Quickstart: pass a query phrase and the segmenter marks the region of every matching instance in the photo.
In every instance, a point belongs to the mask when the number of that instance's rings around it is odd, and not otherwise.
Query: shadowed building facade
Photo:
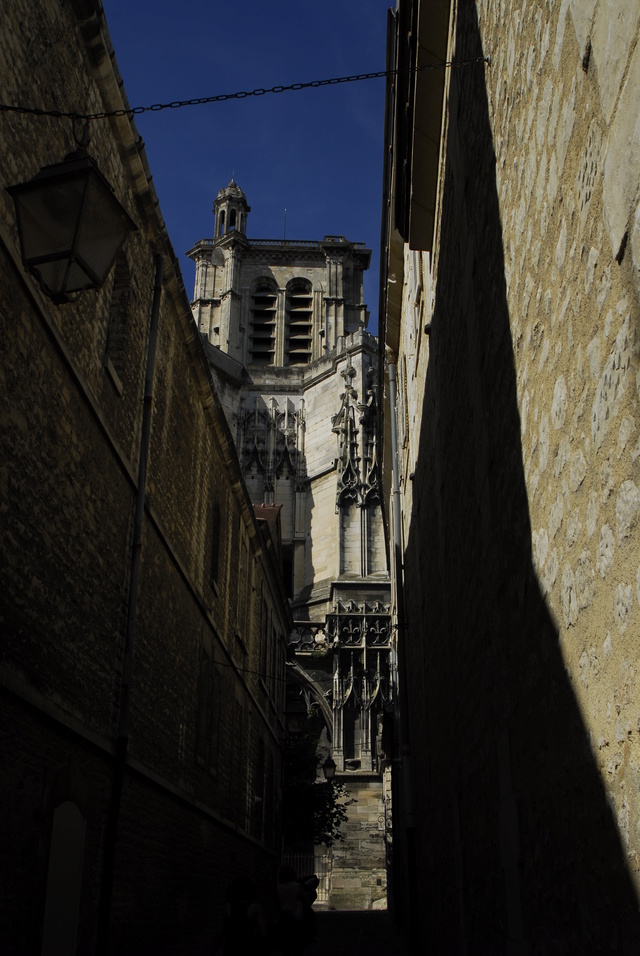
[[[142,142],[132,120],[99,0],[53,1],[44,9],[20,0],[0,6],[0,73],[8,79],[7,96],[28,104],[42,103],[42,89],[53,91],[61,110],[121,110],[119,118],[92,125],[89,152],[136,226],[101,288],[83,292],[61,305],[47,296],[21,260],[14,205],[5,187],[24,181],[76,148],[72,127],[62,118],[3,115],[0,143],[0,630],[0,723],[2,734],[0,813],[1,949],[7,953],[211,953],[223,920],[227,885],[234,876],[249,874],[267,892],[275,883],[279,857],[286,642],[292,623],[274,538],[265,517],[256,515],[243,483],[232,437],[210,379],[206,358],[161,214]],[[49,204],[57,213],[61,205],[55,192]]]
[[[398,888],[424,949],[454,953],[635,953],[640,935],[640,743],[638,674],[640,611],[639,471],[640,293],[640,2],[523,3],[509,0],[400,0],[390,19],[381,329],[387,356],[384,461],[392,501],[396,608],[399,629],[399,687],[403,766],[394,847],[402,847],[406,879]]]

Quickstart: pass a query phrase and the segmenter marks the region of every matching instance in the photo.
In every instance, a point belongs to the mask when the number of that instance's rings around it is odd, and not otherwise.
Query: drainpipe
[[[417,877],[415,831],[415,822],[412,791],[408,693],[406,653],[405,610],[403,576],[401,510],[398,469],[396,407],[396,362],[388,362],[388,372],[390,407],[392,482],[391,492],[394,536],[393,542],[396,589],[397,637],[397,651],[399,686],[398,692],[399,714],[398,727],[406,854],[406,897],[408,904],[408,926],[411,938],[415,940],[417,921]]]
[[[155,275],[147,354],[137,490],[130,569],[130,579],[117,738],[115,748],[115,763],[108,817],[106,825],[102,880],[98,919],[97,953],[101,956],[109,952],[109,935],[118,826],[129,738],[132,666],[134,650],[142,545],[142,534],[145,505],[153,400],[153,384],[165,255],[159,254],[155,258]]]

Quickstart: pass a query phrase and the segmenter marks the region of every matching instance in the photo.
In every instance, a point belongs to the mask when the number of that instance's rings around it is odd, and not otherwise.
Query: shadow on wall
[[[405,561],[409,630],[408,663],[410,701],[420,701],[411,726],[416,806],[426,808],[418,822],[417,847],[423,941],[438,950],[447,939],[449,953],[636,953],[640,934],[638,906],[617,832],[560,650],[557,629],[541,594],[532,565],[530,521],[524,475],[493,145],[481,65],[453,73],[437,289],[417,467],[414,480],[415,505]],[[456,55],[461,60],[482,54],[475,3],[460,0]]]

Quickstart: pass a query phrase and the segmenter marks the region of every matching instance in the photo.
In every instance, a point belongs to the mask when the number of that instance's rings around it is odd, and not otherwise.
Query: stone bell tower
[[[233,181],[219,192],[214,203],[214,239],[199,241],[188,254],[197,263],[193,313],[204,340],[214,380],[232,433],[248,491],[256,507],[278,509],[282,536],[282,565],[296,626],[288,639],[295,665],[290,668],[292,698],[310,700],[325,724],[320,746],[336,761],[336,777],[358,802],[347,825],[346,842],[335,849],[324,887],[332,905],[359,908],[383,905],[386,891],[384,786],[389,774],[380,739],[383,716],[392,703],[393,692],[390,587],[382,517],[378,455],[377,339],[366,331],[368,313],[363,300],[363,274],[370,262],[370,250],[337,234],[314,240],[249,239],[246,234],[249,206],[244,193]]]
[[[250,209],[244,192],[232,179],[227,186],[219,191],[213,205],[214,221],[214,240],[201,240],[188,254],[194,260],[196,268],[194,300],[197,306],[193,311],[200,330],[205,333],[210,342],[235,358],[242,360],[244,348],[241,284],[242,262],[248,246],[246,235],[247,220]]]
[[[213,204],[214,220],[215,225],[214,232],[214,239],[219,239],[235,231],[244,236],[246,232],[247,219],[250,209],[243,191],[232,179],[226,188],[220,190]]]

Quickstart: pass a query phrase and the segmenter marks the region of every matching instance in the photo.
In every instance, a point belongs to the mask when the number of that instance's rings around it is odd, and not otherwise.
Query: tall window
[[[242,700],[234,696],[232,714],[230,768],[230,773],[227,810],[227,816],[243,830],[246,826],[246,813],[247,809],[246,798],[247,789],[246,760],[246,744],[244,730],[244,709]]]
[[[265,790],[264,838],[266,845],[270,847],[274,845],[275,841],[275,828],[274,823],[277,815],[276,796],[276,780],[273,755],[271,751],[267,751],[266,783]]]
[[[282,545],[281,551],[282,555],[282,570],[286,593],[288,598],[293,599],[294,595],[294,549],[292,544]]]
[[[345,759],[356,759],[360,756],[359,747],[360,742],[358,733],[359,715],[353,695],[343,710],[343,746]]]
[[[248,639],[247,620],[249,613],[249,607],[251,591],[251,571],[248,558],[248,547],[244,528],[240,528],[240,550],[238,576],[239,580],[238,591],[237,624],[238,633],[245,643]]]
[[[260,280],[251,296],[251,322],[250,363],[261,365],[273,365],[275,360],[275,342],[277,295],[275,288],[269,280]]]
[[[277,671],[278,653],[277,655],[279,640],[278,633],[272,624],[271,637],[269,670],[270,668],[269,680],[271,696],[275,704],[276,697],[276,690],[278,686],[277,681],[278,676]]]
[[[259,676],[266,686],[267,676],[268,646],[269,640],[269,611],[267,603],[263,596],[261,604],[260,642],[260,655]]]
[[[196,740],[196,760],[202,765],[208,765],[209,761],[210,738],[212,701],[213,696],[211,659],[206,650],[202,648],[198,682],[198,694]]]
[[[209,650],[203,647],[201,653],[198,683],[197,715],[195,756],[196,762],[213,776],[217,774],[220,737],[220,718],[221,705],[220,694],[221,680],[219,672],[215,667]]]
[[[126,344],[130,291],[130,274],[126,258],[122,253],[118,258],[114,272],[114,279],[110,307],[105,358],[105,364],[109,370],[117,376],[118,384],[123,383],[125,372],[125,363],[127,351]]]
[[[221,511],[219,502],[215,501],[213,509],[213,517],[211,539],[211,567],[210,580],[213,587],[217,584],[219,579],[220,565],[221,526]]]
[[[313,303],[311,282],[303,279],[296,279],[291,282],[287,288],[286,311],[286,342],[285,351],[288,365],[306,365],[311,361],[312,330],[312,315]]]
[[[256,769],[254,787],[254,797],[252,811],[251,833],[256,839],[261,840],[263,835],[264,821],[265,781],[265,745],[263,739],[259,738],[258,745],[257,764]]]

